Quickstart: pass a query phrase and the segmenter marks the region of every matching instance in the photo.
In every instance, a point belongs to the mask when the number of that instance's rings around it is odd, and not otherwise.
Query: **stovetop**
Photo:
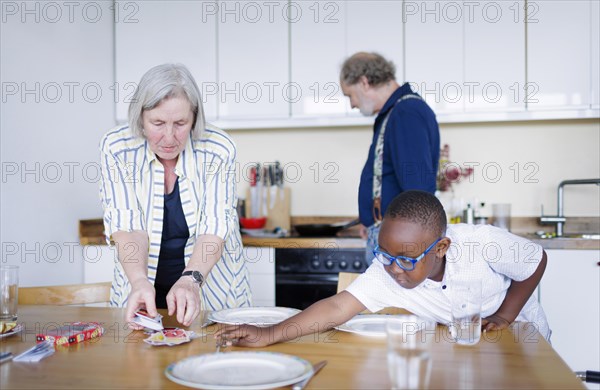
[[[368,265],[365,259],[365,252],[364,248],[333,248],[276,248],[275,253],[276,273],[285,274],[311,273],[330,274],[336,274],[340,272],[353,272],[360,273],[365,271]]]

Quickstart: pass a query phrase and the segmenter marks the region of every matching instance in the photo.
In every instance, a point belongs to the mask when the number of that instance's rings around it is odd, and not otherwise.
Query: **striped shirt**
[[[458,224],[448,226],[446,235],[452,242],[446,254],[446,264],[442,281],[438,282],[427,279],[413,289],[402,288],[387,272],[381,263],[376,261],[348,287],[347,291],[355,297],[369,310],[373,312],[389,307],[399,307],[421,316],[433,319],[439,323],[446,324],[451,323],[450,298],[452,283],[459,281],[482,281],[482,319],[495,313],[503,302],[512,280],[522,281],[530,277],[536,270],[542,258],[542,246],[489,225],[474,225]],[[534,323],[540,334],[548,340],[551,334],[544,311],[533,293],[515,320]]]
[[[184,260],[186,266],[192,254],[197,237],[206,234],[216,235],[223,239],[225,244],[222,256],[210,272],[201,290],[203,308],[214,310],[251,305],[251,295],[247,271],[242,255],[242,243],[238,227],[235,169],[236,148],[229,136],[215,127],[207,126],[200,139],[189,139],[179,157],[175,169],[179,184],[181,201],[190,236],[185,245]],[[150,282],[155,282],[162,236],[164,197],[164,168],[144,138],[134,135],[127,125],[111,129],[102,139],[100,143],[102,176],[100,194],[104,211],[105,236],[109,244],[112,233],[119,231],[145,230],[148,234],[149,246],[147,274]],[[112,306],[125,306],[130,292],[130,286],[121,263],[117,262],[115,267],[110,300]]]

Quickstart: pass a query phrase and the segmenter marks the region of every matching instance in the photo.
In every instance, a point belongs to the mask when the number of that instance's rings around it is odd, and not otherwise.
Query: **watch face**
[[[202,274],[198,271],[193,271],[192,274],[192,276],[196,282],[201,283],[203,282],[203,278]]]

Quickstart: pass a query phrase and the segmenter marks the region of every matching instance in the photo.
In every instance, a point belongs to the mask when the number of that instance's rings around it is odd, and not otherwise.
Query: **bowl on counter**
[[[261,229],[265,226],[267,219],[266,217],[256,218],[250,218],[240,217],[240,223],[243,229]]]

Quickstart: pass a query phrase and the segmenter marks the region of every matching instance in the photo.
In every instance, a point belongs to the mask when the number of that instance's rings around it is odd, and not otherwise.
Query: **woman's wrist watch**
[[[200,286],[202,286],[204,279],[203,275],[198,271],[192,270],[188,270],[190,271],[184,271],[181,276],[191,276],[192,281]]]

